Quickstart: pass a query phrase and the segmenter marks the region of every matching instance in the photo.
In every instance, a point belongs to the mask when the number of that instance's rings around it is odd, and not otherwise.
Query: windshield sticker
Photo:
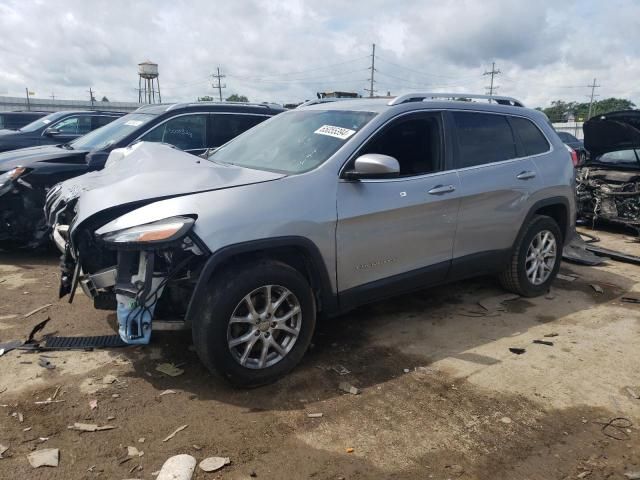
[[[317,134],[330,136],[344,140],[345,140],[352,136],[357,131],[346,128],[329,125],[324,125],[318,129],[313,133]]]
[[[141,121],[134,120],[130,120],[126,122],[125,125],[129,126],[133,126],[136,127],[141,125],[144,123]]]
[[[51,123],[51,120],[47,119],[43,119],[42,122],[45,124]]]

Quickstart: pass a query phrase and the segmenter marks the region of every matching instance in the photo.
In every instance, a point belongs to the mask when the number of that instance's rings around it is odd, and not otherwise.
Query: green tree
[[[213,101],[214,101],[214,98],[210,96],[205,96],[201,97],[198,97],[198,101],[204,102]]]
[[[103,96],[101,100],[101,102],[109,102],[109,99],[105,96]]]
[[[561,100],[553,100],[550,107],[540,109],[545,113],[552,122],[564,122],[571,116],[580,121],[584,121],[588,119],[589,113],[589,102],[568,102]],[[591,116],[600,115],[614,111],[631,109],[635,108],[635,104],[629,100],[620,98],[611,97],[593,103],[591,111]]]
[[[239,95],[234,93],[227,98],[226,97],[226,101],[231,102],[248,102],[248,98],[247,97],[243,95]]]

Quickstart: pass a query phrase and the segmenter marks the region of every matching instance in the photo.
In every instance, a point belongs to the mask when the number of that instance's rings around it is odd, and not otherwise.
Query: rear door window
[[[170,144],[185,151],[203,149],[205,148],[206,114],[195,114],[193,115],[185,115],[173,118],[161,124],[140,139],[144,141],[157,142],[162,142]]]
[[[265,116],[238,114],[210,114],[207,147],[212,148],[221,146],[242,133],[270,117]]]
[[[105,116],[101,115],[103,116],[94,116],[92,119],[92,129],[96,129],[108,124],[109,123],[113,121],[116,117],[109,116]]]
[[[545,137],[535,124],[529,120],[521,117],[510,117],[510,121],[516,133],[520,140],[524,150],[524,155],[529,156],[547,152],[550,148],[549,144]]]
[[[501,115],[470,112],[452,112],[457,140],[458,154],[456,160],[456,168],[462,168],[502,161],[517,157],[516,144],[512,130],[505,116]]]

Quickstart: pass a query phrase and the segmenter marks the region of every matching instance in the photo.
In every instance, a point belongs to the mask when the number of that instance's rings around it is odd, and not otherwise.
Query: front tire
[[[562,249],[562,234],[557,224],[550,216],[536,215],[530,220],[517,244],[508,267],[501,274],[499,278],[502,285],[506,290],[516,293],[525,297],[535,297],[546,293],[556,276],[560,266]]]
[[[279,262],[263,260],[253,265],[246,264],[238,268],[228,268],[216,276],[193,324],[193,339],[196,350],[201,360],[209,370],[218,372],[234,385],[242,387],[253,387],[273,382],[286,374],[300,362],[310,343],[315,328],[316,314],[313,292],[304,276],[288,265]]]

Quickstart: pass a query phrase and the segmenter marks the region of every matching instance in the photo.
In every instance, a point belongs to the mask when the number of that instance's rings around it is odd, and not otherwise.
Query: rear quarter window
[[[512,130],[506,117],[502,115],[471,112],[452,112],[458,143],[458,153],[456,161],[456,168],[462,168],[486,164],[511,159],[517,157],[516,144]]]
[[[527,156],[535,155],[546,152],[550,149],[549,144],[545,137],[536,125],[530,120],[520,117],[510,117],[510,120],[514,129],[520,140],[524,150],[524,154]]]

